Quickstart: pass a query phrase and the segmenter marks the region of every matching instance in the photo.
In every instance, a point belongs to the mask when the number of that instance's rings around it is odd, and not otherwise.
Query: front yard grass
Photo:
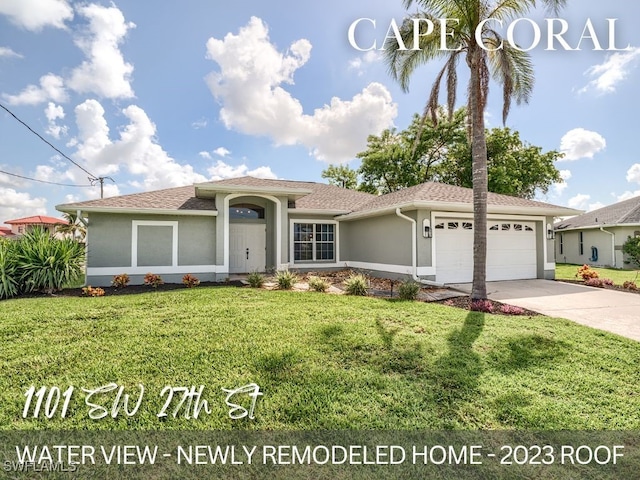
[[[66,297],[17,299],[0,302],[0,429],[102,429],[106,430],[221,429],[538,429],[640,429],[640,343],[559,319],[481,314],[442,305],[320,294],[223,287],[201,288],[97,298]],[[144,384],[144,398],[137,415],[89,420],[82,387],[91,389],[114,382],[133,396],[129,408],[137,400],[138,384]],[[75,386],[67,418],[21,418],[28,387]],[[159,395],[166,386],[205,386],[203,394],[213,412],[194,418],[157,417],[166,398]],[[230,420],[222,388],[235,388],[254,382],[263,394],[257,402],[254,419]],[[111,408],[116,392],[93,396],[93,402]]]
[[[640,275],[638,275],[638,270],[626,270],[607,268],[591,267],[591,269],[596,271],[600,278],[607,278],[612,280],[617,285],[621,285],[626,281],[636,281],[636,283],[640,283]],[[583,265],[565,264],[556,264],[556,280],[581,280],[580,278],[576,277],[577,269]]]

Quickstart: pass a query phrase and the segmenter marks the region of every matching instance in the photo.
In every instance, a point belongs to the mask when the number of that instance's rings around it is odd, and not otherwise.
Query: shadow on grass
[[[449,350],[447,354],[441,357],[434,363],[433,370],[434,378],[432,395],[443,422],[445,428],[454,428],[458,417],[458,411],[461,403],[473,400],[478,393],[479,376],[483,373],[482,359],[473,349],[473,344],[479,337],[484,327],[485,315],[479,312],[469,312],[461,329],[452,332],[447,339]]]
[[[525,369],[540,366],[566,357],[569,346],[564,342],[534,334],[515,337],[507,340],[504,347],[496,349],[490,356],[491,367],[495,368],[504,373],[510,373],[515,370]]]

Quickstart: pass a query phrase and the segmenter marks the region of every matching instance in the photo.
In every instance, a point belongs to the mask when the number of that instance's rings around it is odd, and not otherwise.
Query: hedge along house
[[[630,237],[640,236],[640,196],[561,221],[555,225],[556,236],[555,240],[556,258],[559,262],[577,264],[585,264],[618,268],[633,268],[626,259],[622,249],[624,243]]]
[[[319,271],[346,268],[364,269],[373,274],[445,283],[471,282],[473,262],[473,235],[472,190],[438,183],[427,183],[385,195],[377,196],[320,183],[262,179],[243,177],[181,187],[56,206],[59,211],[79,214],[87,223],[87,284],[109,285],[114,275],[128,273],[134,283],[142,283],[144,275],[149,272],[162,275],[166,282],[179,282],[185,273],[197,275],[201,280],[220,281],[233,274],[284,268]],[[552,224],[555,216],[576,215],[578,211],[545,203],[490,193],[488,197],[488,238],[487,279],[494,280],[537,278],[553,278],[555,271]]]

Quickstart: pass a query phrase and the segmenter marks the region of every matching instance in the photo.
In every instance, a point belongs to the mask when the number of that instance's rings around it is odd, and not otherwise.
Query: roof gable
[[[5,224],[14,225],[53,225],[68,224],[67,220],[47,216],[40,215],[36,216],[25,217],[19,219],[9,220],[4,222]]]

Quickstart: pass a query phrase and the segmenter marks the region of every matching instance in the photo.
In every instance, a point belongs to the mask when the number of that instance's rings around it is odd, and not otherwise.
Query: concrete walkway
[[[545,280],[520,280],[513,281],[487,282],[487,294],[490,299],[532,310],[549,316],[565,318],[584,325],[611,332],[640,341],[640,295],[567,283]],[[472,284],[455,284],[449,286],[470,294]]]

